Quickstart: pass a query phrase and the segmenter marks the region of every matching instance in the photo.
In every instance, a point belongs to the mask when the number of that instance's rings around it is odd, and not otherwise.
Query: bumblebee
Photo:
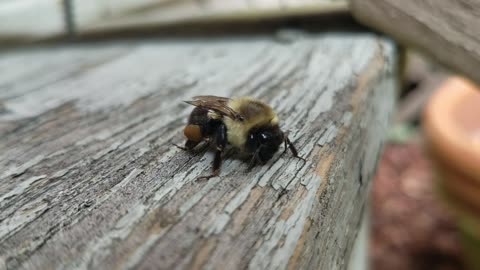
[[[298,152],[285,133],[280,129],[278,117],[269,105],[253,98],[247,97],[229,98],[214,96],[195,96],[192,101],[184,101],[189,104],[195,106],[189,117],[187,126],[184,129],[184,134],[187,139],[183,147],[177,146],[185,151],[191,151],[200,143],[206,141],[215,146],[215,155],[213,163],[213,171],[212,175],[200,177],[200,179],[208,179],[219,175],[222,162],[222,155],[227,145],[231,145],[238,150],[251,156],[250,168],[258,163],[264,164],[271,159],[278,150],[283,142],[285,149],[284,154],[289,148],[294,157],[305,160],[297,154]]]

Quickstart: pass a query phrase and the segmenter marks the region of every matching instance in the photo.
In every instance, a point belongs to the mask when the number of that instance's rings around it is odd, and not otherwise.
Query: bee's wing
[[[192,101],[184,101],[187,103],[198,107],[202,107],[211,110],[235,120],[243,120],[243,116],[228,106],[229,98],[214,96],[195,96]]]

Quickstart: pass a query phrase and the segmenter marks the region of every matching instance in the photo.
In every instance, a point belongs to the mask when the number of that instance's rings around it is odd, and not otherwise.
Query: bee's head
[[[270,126],[255,128],[249,132],[246,144],[246,148],[247,152],[254,154],[259,161],[265,163],[272,158],[274,154],[278,151],[279,147],[284,141],[284,134],[277,125],[273,126]]]

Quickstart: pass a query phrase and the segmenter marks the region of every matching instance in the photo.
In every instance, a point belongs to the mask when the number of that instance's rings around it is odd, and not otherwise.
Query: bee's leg
[[[184,148],[188,150],[193,150],[201,141],[196,142],[198,141],[187,140],[185,143]]]
[[[201,153],[205,151],[211,144],[211,142],[210,138],[207,138],[203,140],[203,144],[194,152],[198,153]]]
[[[199,177],[197,180],[207,180],[214,177],[218,176],[220,172],[220,170],[222,163],[222,155],[227,143],[227,131],[226,126],[222,123],[220,123],[216,130],[215,138],[216,148],[215,155],[213,163],[213,172],[211,175]]]
[[[187,140],[184,146],[176,145],[178,144],[173,143],[173,145],[182,150],[186,151],[190,151],[194,149],[200,142],[200,141],[198,142],[190,140]]]
[[[260,148],[253,154],[253,155],[249,163],[249,165],[247,171],[251,171],[255,165],[256,165],[259,160],[258,155]]]
[[[288,138],[289,131],[287,131],[283,133],[284,143],[284,151],[282,152],[282,156],[283,155],[287,152],[289,144],[291,144]]]
[[[256,157],[257,156],[253,155],[249,163],[249,165],[247,169],[247,172],[251,171],[256,164]]]
[[[180,146],[176,144],[172,144],[181,150],[189,152],[195,155],[202,153],[211,145],[211,141],[208,137],[199,142],[188,140],[185,142],[185,146]],[[200,147],[196,147],[199,145],[200,145]]]
[[[292,153],[292,155],[296,158],[298,158],[306,162],[306,158],[305,160],[304,158],[299,156],[298,153],[298,152],[294,146],[291,142],[288,137],[285,137],[285,143],[288,144],[288,147]]]
[[[287,144],[288,139],[289,138],[285,137],[284,142],[284,151],[282,153],[283,156],[287,151],[289,147],[288,146],[288,142]]]

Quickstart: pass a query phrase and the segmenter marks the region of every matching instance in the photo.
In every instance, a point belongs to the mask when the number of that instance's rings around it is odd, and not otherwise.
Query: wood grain
[[[101,0],[69,0],[65,2],[70,9],[63,6],[64,1],[54,0],[44,0],[40,1],[0,1],[0,40],[3,45],[32,42],[70,37],[97,35],[114,32],[137,31],[154,28],[168,29],[173,26],[196,28],[199,23],[206,24],[222,24],[236,22],[248,22],[269,19],[279,20],[296,16],[317,15],[336,13],[346,13],[348,9],[348,0],[342,0]]]
[[[357,19],[373,28],[380,30],[390,35],[408,46],[413,46],[434,57],[438,61],[460,73],[480,83],[480,75],[477,71],[480,64],[480,11],[480,2],[475,0],[426,0],[422,1],[414,0],[397,1],[393,0],[351,0],[351,11]]]
[[[1,77],[0,142],[0,263],[4,262],[8,269],[339,269],[345,269],[361,220],[370,183],[382,145],[384,132],[392,113],[396,84],[396,50],[392,43],[372,34],[337,33],[303,34],[287,43],[269,35],[247,38],[232,38],[134,41],[122,43],[96,43],[12,51],[0,55],[0,67],[10,75]],[[170,145],[183,142],[182,129],[192,108],[180,101],[204,94],[229,95],[251,95],[269,102],[280,115],[282,128],[290,131],[290,136],[302,155],[309,160],[306,164],[288,155],[277,156],[269,163],[246,172],[248,164],[229,151],[220,176],[200,183],[194,179],[211,171],[211,153],[190,155]]]
[[[156,2],[137,4],[126,9],[116,4],[103,5],[96,1],[89,5],[82,0],[74,0],[76,8],[76,31],[80,36],[115,31],[138,30],[146,28],[165,28],[178,25],[189,25],[194,28],[200,24],[212,23],[221,24],[236,22],[246,22],[306,16],[319,16],[334,13],[348,13],[348,0],[342,0],[215,0],[192,0]]]

